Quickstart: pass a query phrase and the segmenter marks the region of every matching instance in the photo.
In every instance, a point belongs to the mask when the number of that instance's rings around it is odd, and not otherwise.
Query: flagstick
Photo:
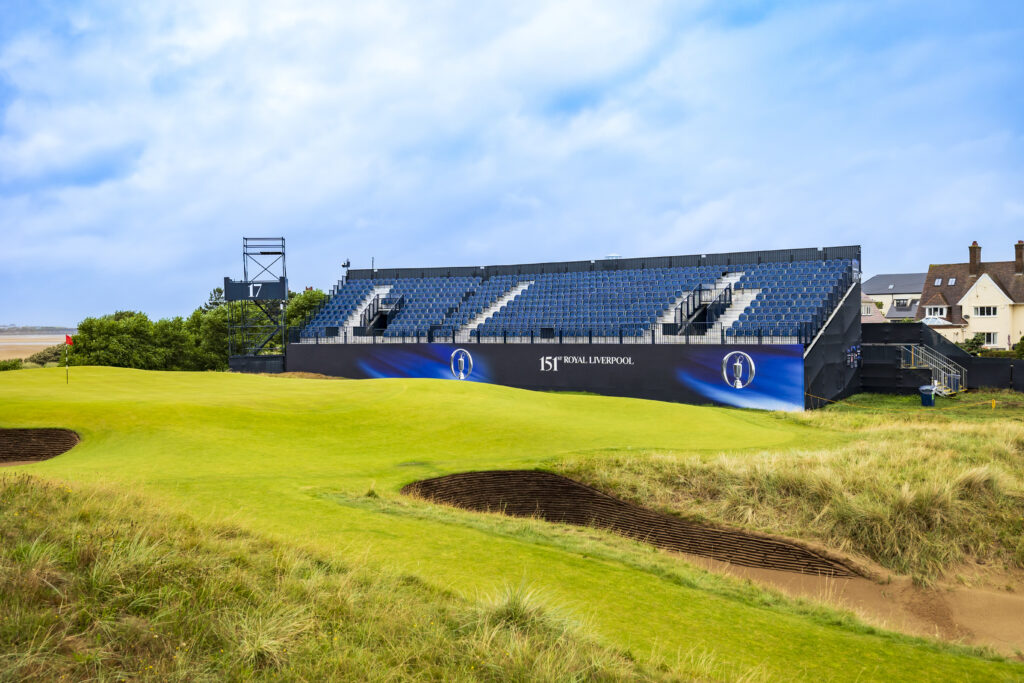
[[[69,384],[69,380],[68,359],[68,346],[69,345],[65,344],[65,358],[66,380],[66,384]]]

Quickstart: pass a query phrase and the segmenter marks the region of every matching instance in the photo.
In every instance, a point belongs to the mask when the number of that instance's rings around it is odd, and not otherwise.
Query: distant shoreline
[[[35,353],[50,347],[64,344],[66,333],[52,334],[31,334],[27,333],[15,334],[7,334],[0,330],[0,360],[25,359]]]
[[[62,334],[76,334],[77,328],[55,327],[36,327],[26,326],[24,327],[0,327],[0,336],[24,336],[29,335],[40,336],[44,335],[48,336]]]

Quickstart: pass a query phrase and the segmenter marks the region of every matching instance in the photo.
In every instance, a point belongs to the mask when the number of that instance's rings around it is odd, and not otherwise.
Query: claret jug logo
[[[722,376],[725,383],[736,389],[743,389],[751,383],[755,376],[755,365],[751,356],[744,352],[735,351],[724,356],[722,363]]]
[[[473,367],[473,362],[471,354],[465,349],[460,348],[453,351],[450,361],[450,368],[453,376],[460,380],[464,380],[471,374]]]

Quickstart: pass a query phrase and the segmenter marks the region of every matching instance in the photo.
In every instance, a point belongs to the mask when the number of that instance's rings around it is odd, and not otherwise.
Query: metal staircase
[[[926,368],[931,370],[933,381],[940,395],[953,395],[967,388],[967,376],[966,369],[928,346],[919,344],[900,344],[901,354],[901,368]]]

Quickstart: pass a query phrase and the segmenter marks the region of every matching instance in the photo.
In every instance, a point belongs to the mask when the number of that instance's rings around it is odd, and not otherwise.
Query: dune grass
[[[299,552],[341,563],[356,556],[375,572],[412,577],[434,589],[471,602],[521,583],[541,591],[546,602],[585,626],[589,638],[654,672],[698,659],[715,677],[727,679],[755,672],[766,679],[871,680],[1007,679],[1022,675],[1020,665],[918,640],[896,637],[861,627],[842,615],[805,613],[773,595],[757,601],[746,591],[711,590],[703,572],[667,554],[652,563],[628,558],[625,544],[610,552],[586,552],[561,542],[540,542],[529,528],[454,523],[443,515],[394,513],[400,487],[414,480],[465,470],[543,467],[562,459],[644,453],[757,453],[764,450],[800,452],[817,444],[841,446],[853,437],[841,431],[776,415],[604,397],[546,394],[478,384],[426,380],[326,381],[210,373],[160,373],[102,368],[73,368],[70,386],[59,371],[11,372],[0,375],[0,427],[62,426],[78,430],[84,441],[67,455],[20,469],[80,485],[98,481],[130,489],[161,510],[216,524],[228,523]],[[355,499],[381,503],[353,505]]]
[[[674,667],[655,670],[584,637],[574,625],[545,606],[535,589],[513,584],[475,604],[412,577],[383,574],[358,564],[343,564],[266,541],[235,526],[197,524],[186,516],[140,510],[141,500],[92,486],[64,485],[24,475],[0,477],[0,680],[149,680],[172,681],[270,680],[699,680],[722,667],[705,656],[685,658]],[[753,680],[758,672],[735,672],[736,678]]]
[[[1016,394],[969,394],[957,399],[940,399],[939,410],[922,410],[914,397],[859,396],[829,409],[785,418],[800,424],[823,428],[848,436],[845,443],[785,452],[767,451],[741,454],[667,454],[654,451],[640,454],[572,458],[558,463],[555,470],[632,501],[686,516],[823,542],[833,548],[867,557],[891,570],[926,583],[949,573],[967,561],[1017,568],[1024,567],[1024,404]]]

